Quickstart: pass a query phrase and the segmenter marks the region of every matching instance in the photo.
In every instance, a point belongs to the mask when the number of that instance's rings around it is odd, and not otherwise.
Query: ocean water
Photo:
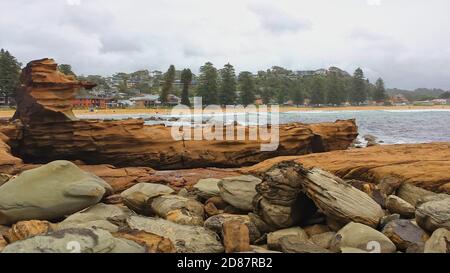
[[[370,134],[375,136],[381,141],[387,144],[419,143],[438,142],[450,142],[450,110],[446,109],[432,109],[428,110],[368,110],[346,111],[292,111],[280,113],[279,120],[281,124],[293,122],[311,123],[328,122],[332,122],[339,119],[356,119],[361,139],[363,135]],[[88,115],[78,116],[82,118],[123,119],[130,118],[142,118],[146,120],[145,124],[164,124],[168,126],[176,124],[178,125],[188,123],[182,116],[159,115],[143,114],[135,114],[131,115],[110,115],[106,116],[92,115]],[[211,120],[215,115],[204,115],[203,120]],[[233,116],[228,115],[225,119],[229,122],[235,120]],[[242,124],[254,124],[251,122],[239,122]],[[179,118],[174,122],[173,117]],[[155,118],[159,120],[149,120]]]

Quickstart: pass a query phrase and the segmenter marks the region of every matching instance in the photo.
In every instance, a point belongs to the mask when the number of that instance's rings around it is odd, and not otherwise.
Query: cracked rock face
[[[422,204],[417,208],[415,214],[418,225],[424,229],[428,231],[432,232],[439,228],[443,228],[450,229],[450,195],[449,197],[434,201],[430,201]]]

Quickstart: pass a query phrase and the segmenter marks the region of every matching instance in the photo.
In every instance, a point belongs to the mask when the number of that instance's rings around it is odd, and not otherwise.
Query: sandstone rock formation
[[[303,188],[301,182],[302,178],[301,174],[302,166],[293,162],[282,162],[275,165],[263,175],[263,180],[256,188],[257,194],[254,199],[254,204],[255,212],[266,224],[270,226],[272,230],[290,227],[297,224],[300,224],[310,217],[317,209],[313,202],[302,192]]]
[[[78,81],[74,77],[65,75],[57,71],[57,65],[52,59],[43,59],[30,62],[23,70],[21,77],[21,88],[17,95],[18,108],[12,120],[20,120],[23,125],[16,128],[24,134],[14,146],[17,154],[25,161],[45,163],[57,159],[81,160],[89,164],[111,164],[119,167],[130,166],[148,166],[163,169],[174,169],[213,166],[231,167],[255,164],[265,159],[280,155],[294,155],[348,148],[357,135],[357,129],[354,120],[340,121],[318,125],[293,124],[280,126],[280,145],[276,151],[270,152],[260,150],[261,141],[189,141],[175,141],[171,135],[171,129],[161,125],[144,126],[144,120],[140,119],[115,121],[85,120],[77,120],[72,111],[71,102],[79,88],[92,88],[94,84]],[[247,133],[251,129],[245,127]]]
[[[303,164],[306,168],[317,167],[330,172],[340,177],[346,179],[355,179],[370,182],[377,184],[388,177],[436,192],[441,192],[450,193],[450,143],[430,143],[425,144],[382,145],[361,149],[354,149],[342,151],[334,151],[326,153],[297,156],[279,157],[267,160],[253,166],[241,169],[241,173],[250,173],[255,174],[262,173],[277,163],[282,161],[289,160]],[[403,197],[399,195],[403,200],[410,202]]]
[[[367,194],[353,187],[334,175],[319,169],[315,168],[311,170],[301,170],[304,176],[301,182],[308,197],[312,199],[316,205],[324,214],[340,223],[345,224],[351,222],[361,223],[373,227],[377,227],[381,218],[384,214],[381,207]]]

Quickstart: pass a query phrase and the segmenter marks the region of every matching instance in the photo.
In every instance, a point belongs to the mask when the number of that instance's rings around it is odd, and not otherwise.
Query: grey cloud
[[[190,1],[180,0],[123,1],[115,0],[81,0],[81,6],[68,6],[66,0],[28,0],[4,1],[1,8],[0,25],[0,46],[8,49],[24,64],[33,59],[53,56],[58,62],[71,64],[76,72],[82,74],[110,74],[120,71],[129,72],[143,68],[166,70],[171,63],[178,68],[189,67],[195,72],[207,60],[219,67],[228,62],[232,63],[238,72],[242,70],[258,71],[277,64],[294,70],[319,68],[333,65],[337,65],[351,72],[360,65],[373,82],[378,77],[384,78],[388,87],[410,88],[425,87],[450,88],[450,50],[450,38],[445,34],[450,32],[450,20],[446,12],[450,7],[450,1],[436,1],[432,6],[417,0],[408,1],[408,13],[403,12],[405,6],[385,3],[375,9],[346,1],[337,5],[335,1],[287,0],[274,1],[264,0],[232,0],[226,1],[194,0]],[[409,16],[416,13],[423,14],[423,21],[413,21]],[[326,9],[331,2],[340,10]]]
[[[273,5],[256,3],[249,5],[250,11],[257,15],[264,29],[277,34],[289,32],[296,32],[301,31],[308,30],[312,28],[312,23],[308,20],[296,17],[280,9]]]

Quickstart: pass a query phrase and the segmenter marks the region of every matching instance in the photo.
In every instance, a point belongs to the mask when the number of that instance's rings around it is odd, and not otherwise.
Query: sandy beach
[[[280,107],[280,112],[297,111],[350,111],[373,110],[415,110],[438,109],[450,109],[450,105],[437,105],[433,106],[354,106],[332,107],[302,107],[286,106]],[[76,109],[72,111],[77,115],[103,115],[132,114],[170,114],[171,109],[167,108],[128,108],[126,109],[100,109],[93,112],[89,111],[89,109]],[[14,109],[0,109],[0,118],[7,118],[12,117],[15,111]]]

